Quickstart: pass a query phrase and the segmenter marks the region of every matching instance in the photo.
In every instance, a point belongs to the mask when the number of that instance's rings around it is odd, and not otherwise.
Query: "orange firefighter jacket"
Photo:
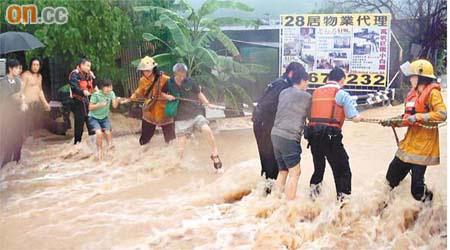
[[[400,143],[396,155],[399,159],[405,162],[421,165],[436,165],[440,164],[439,132],[437,128],[424,128],[416,124],[408,126],[408,129],[404,139]],[[415,106],[415,113],[418,123],[428,125],[436,125],[436,123],[430,123],[430,121],[445,121],[447,117],[446,106],[441,95],[440,88],[436,88],[435,84],[429,84],[422,93],[419,93],[415,90],[408,95],[416,95]],[[405,103],[405,108],[408,109],[408,103]]]
[[[168,124],[173,123],[173,118],[166,117],[165,112],[166,101],[160,99],[162,90],[169,79],[169,77],[163,74],[161,76],[159,80],[155,83],[153,83],[154,79],[154,74],[152,74],[150,78],[143,76],[140,79],[138,87],[132,96],[132,98],[157,98],[156,102],[152,106],[147,109],[143,109],[142,119],[151,124],[159,126],[163,126]],[[145,96],[146,92],[151,88],[153,84],[160,84],[154,86],[149,94]]]

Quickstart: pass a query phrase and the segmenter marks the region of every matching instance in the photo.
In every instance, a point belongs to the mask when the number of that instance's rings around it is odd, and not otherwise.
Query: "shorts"
[[[194,131],[195,130],[201,130],[201,127],[210,123],[209,122],[203,115],[197,115],[194,119],[179,121],[175,121],[175,127],[176,135],[179,136],[187,136],[191,135]]]
[[[100,129],[103,131],[107,130],[111,130],[110,122],[108,117],[107,117],[103,119],[98,119],[91,116],[88,117],[88,122],[90,127],[92,131],[96,131]]]
[[[301,157],[301,152],[302,152],[300,144],[298,141],[294,140],[287,139],[276,135],[271,135],[274,151],[275,158],[277,162],[279,170],[283,170],[286,171],[290,168],[294,167],[300,163]]]

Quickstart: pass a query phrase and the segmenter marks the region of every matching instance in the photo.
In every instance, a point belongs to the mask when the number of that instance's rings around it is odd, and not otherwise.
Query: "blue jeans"
[[[89,116],[88,121],[89,125],[92,130],[92,131],[103,130],[103,131],[107,130],[111,130],[111,128],[110,124],[109,117],[107,117],[103,119],[98,119],[91,116]]]

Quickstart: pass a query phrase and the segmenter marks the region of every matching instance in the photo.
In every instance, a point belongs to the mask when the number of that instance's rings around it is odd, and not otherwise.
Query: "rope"
[[[360,122],[371,123],[375,123],[379,124],[383,121],[398,122],[408,121],[405,119],[396,119],[398,118],[390,119],[371,118],[365,118]],[[433,123],[437,125],[427,125],[418,123],[414,124],[423,128],[429,129],[433,129],[445,126],[448,124],[446,122],[436,121],[430,121],[426,123]]]
[[[211,109],[218,110],[234,112],[239,113],[244,111],[242,110],[228,108],[224,108],[218,107],[219,105],[214,104],[210,104],[216,107],[208,107],[208,105],[206,104],[204,104],[197,100],[190,99],[178,97],[176,97],[177,100],[194,103],[200,105],[205,106]],[[142,103],[147,99],[141,98],[137,98],[139,99],[133,99],[130,101],[135,102]],[[162,98],[157,98],[158,101],[167,101],[166,99]]]
[[[218,105],[212,104],[217,107],[208,107],[210,109],[218,110],[227,111],[239,113],[243,112],[243,110],[234,109],[230,108],[226,108],[218,107],[216,106]],[[208,105],[203,105],[206,106]]]

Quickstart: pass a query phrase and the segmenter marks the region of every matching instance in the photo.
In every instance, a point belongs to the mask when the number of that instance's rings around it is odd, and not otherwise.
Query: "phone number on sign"
[[[384,75],[376,74],[348,74],[346,77],[345,81],[345,85],[354,86],[368,86],[385,87],[386,85],[386,78]],[[309,82],[315,84],[324,84],[327,82],[328,78],[328,74],[324,73],[310,73],[309,76]]]

